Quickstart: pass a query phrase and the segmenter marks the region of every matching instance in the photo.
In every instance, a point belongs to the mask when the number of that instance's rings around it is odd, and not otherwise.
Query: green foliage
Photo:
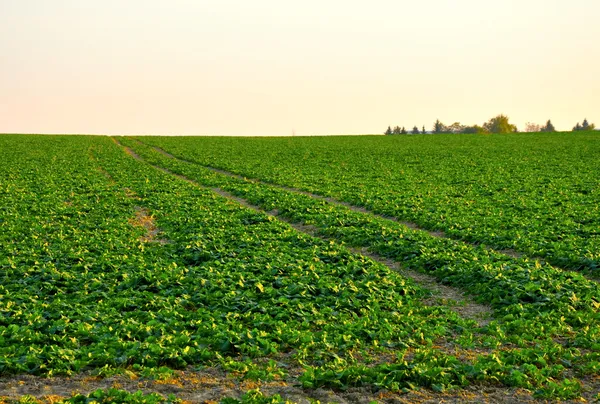
[[[99,389],[87,395],[76,395],[69,399],[62,401],[62,403],[79,404],[129,403],[134,404],[156,404],[160,403],[171,404],[181,403],[181,401],[173,396],[172,395],[166,398],[161,395],[155,393],[145,394],[140,391],[132,393],[122,390],[112,388],[107,390]]]
[[[169,377],[173,370],[201,364],[221,366],[246,377],[267,380],[280,378],[285,374],[275,362],[261,367],[252,361],[293,351],[297,363],[315,366],[337,357],[353,362],[352,353],[365,357],[377,352],[383,343],[391,347],[420,346],[451,334],[453,329],[471,329],[473,324],[447,309],[424,305],[420,300],[429,293],[383,265],[349,251],[339,245],[303,235],[265,215],[243,208],[128,157],[106,138],[29,138],[5,139],[6,161],[12,168],[2,173],[6,189],[20,192],[1,192],[9,214],[4,214],[2,277],[0,288],[0,372],[4,374],[69,375],[90,367],[108,375],[112,369],[128,369],[146,377]],[[143,241],[144,229],[131,224],[138,206],[144,206],[156,219],[165,243]],[[246,359],[238,363],[230,360],[240,356]]]
[[[433,127],[433,133],[438,134],[444,133],[448,130],[446,130],[446,126],[438,119],[437,119]]]
[[[466,126],[462,129],[462,133],[467,134],[481,134],[488,133],[488,132],[485,128],[478,125],[475,125],[471,126]]]
[[[580,126],[579,121],[573,129],[573,131],[588,131],[595,130],[595,124],[591,124],[586,120],[588,119],[584,119],[582,124]]]
[[[444,125],[441,121],[440,123],[439,119],[434,123],[433,132],[434,133],[438,134],[447,133],[453,133],[457,134],[460,133],[464,133],[466,127],[462,125],[458,122],[456,122],[448,126]]]
[[[0,172],[1,226],[0,242],[0,374],[71,374],[87,368],[106,373],[122,370],[150,378],[167,378],[189,366],[217,366],[239,377],[256,380],[287,379],[289,362],[305,371],[299,380],[306,388],[364,386],[398,391],[423,387],[441,391],[483,382],[526,388],[542,398],[577,398],[582,392],[577,376],[597,372],[600,361],[600,286],[580,274],[553,267],[528,256],[545,254],[549,260],[592,270],[598,264],[595,206],[596,161],[581,156],[583,146],[594,156],[593,134],[572,136],[544,134],[533,140],[517,136],[451,136],[395,138],[275,139],[141,138],[187,160],[175,160],[128,137],[121,141],[151,163],[190,178],[209,188],[219,187],[268,211],[276,210],[290,222],[312,226],[322,239],[304,235],[264,214],[255,212],[131,158],[107,138],[75,137],[5,137],[0,140],[0,152],[6,167]],[[346,249],[343,245],[367,249],[415,271],[424,272],[490,306],[493,318],[483,327],[447,308],[424,303],[431,294],[393,270]],[[413,220],[476,244],[435,237],[386,218],[354,210],[272,184],[227,176],[204,167],[217,166],[250,177],[316,192],[393,217]],[[164,243],[144,239],[146,229],[134,223],[141,206],[152,214]],[[485,249],[488,238],[500,245],[504,241],[526,253],[519,259]],[[255,390],[241,402],[281,402],[281,396],[266,397]],[[101,390],[96,398],[119,397],[126,401],[131,393]],[[458,353],[478,352],[461,359],[439,346],[440,342],[452,345]],[[156,403],[164,398],[139,395],[138,399]]]
[[[595,128],[595,124],[589,124],[587,120],[588,119],[584,119],[584,120],[581,127],[583,131],[584,130],[594,130]]]
[[[540,128],[540,131],[543,132],[555,132],[556,130],[554,126],[551,122],[551,120],[548,120],[546,124]]]
[[[456,134],[465,132],[464,131],[465,127],[458,122],[456,122],[446,128],[446,132],[449,133],[454,133]]]
[[[140,391],[133,393],[127,391],[113,388],[107,389],[98,389],[86,395],[82,394],[76,394],[69,398],[54,402],[62,404],[107,404],[111,403],[120,404],[126,403],[135,404],[178,404],[184,402],[173,395],[166,397],[156,393],[145,394]],[[246,392],[238,399],[228,397],[220,399],[219,403],[226,404],[293,404],[293,402],[284,399],[278,394],[270,396],[264,394],[258,389],[254,389]],[[13,402],[16,404],[36,404],[41,402],[31,395],[26,395]]]
[[[439,390],[485,380],[536,390],[541,397],[576,397],[579,393],[576,385],[566,379],[556,385],[556,379],[564,376],[565,364],[571,367],[591,366],[597,360],[599,347],[596,341],[600,333],[597,314],[600,303],[597,298],[600,292],[598,285],[578,274],[557,269],[526,258],[518,259],[452,240],[435,238],[425,233],[408,229],[402,224],[365,213],[354,212],[343,206],[335,205],[271,185],[228,177],[209,170],[199,165],[166,158],[149,147],[131,142],[137,152],[153,162],[194,179],[208,186],[219,186],[267,210],[276,209],[290,221],[315,226],[321,235],[358,247],[365,247],[383,256],[402,262],[403,266],[433,275],[441,281],[463,289],[481,301],[490,303],[498,321],[494,321],[485,328],[486,338],[478,343],[500,347],[507,342],[515,347],[496,351],[465,364],[454,362],[452,357],[427,348],[403,367],[392,367],[393,379],[386,375],[390,370],[384,366],[374,368],[339,357],[326,364],[308,367],[301,379],[305,387],[327,386],[332,387],[375,385],[394,390],[424,386]],[[590,358],[578,350],[555,342],[555,338],[568,340],[567,346],[577,346],[595,350]],[[143,139],[163,146],[167,139]],[[190,152],[170,146],[170,151],[185,154]],[[380,346],[401,347],[389,340]],[[452,365],[452,371],[439,366],[439,362]],[[420,370],[416,373],[411,370],[415,367]],[[431,340],[424,335],[425,342]]]
[[[255,389],[247,392],[239,399],[230,398],[226,398],[220,401],[220,403],[225,404],[291,404],[291,402],[283,399],[280,395],[276,394],[272,396],[265,396],[259,389]]]
[[[64,404],[106,404],[110,403],[151,404],[157,404],[161,403],[168,404],[178,404],[182,402],[173,395],[166,397],[156,393],[145,394],[140,391],[133,393],[127,391],[113,388],[107,389],[98,389],[86,395],[82,394],[75,394],[69,398],[54,402]],[[42,402],[30,395],[24,395],[14,402],[16,404],[36,404]],[[11,404],[14,401],[9,401]]]
[[[490,119],[488,122],[484,123],[483,127],[487,132],[491,133],[500,134],[504,134],[517,132],[517,126],[510,124],[509,119],[507,116],[501,114],[495,117]]]
[[[557,266],[580,270],[596,271],[600,266],[600,240],[597,236],[600,215],[595,209],[600,192],[595,184],[600,162],[596,157],[600,151],[596,136],[582,133],[572,137],[557,133],[527,137],[519,134],[504,136],[446,136],[406,138],[399,142],[394,138],[297,138],[291,144],[289,139],[152,138],[144,139],[186,159],[232,171],[247,177],[299,188],[367,208],[376,213],[413,222],[431,230],[440,231],[454,238],[504,249],[513,249],[530,256],[540,256]]]

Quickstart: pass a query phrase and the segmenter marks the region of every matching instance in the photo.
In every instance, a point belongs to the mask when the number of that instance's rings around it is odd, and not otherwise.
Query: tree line
[[[480,125],[463,125],[457,122],[447,126],[438,119],[435,122],[431,131],[427,132],[424,125],[421,130],[415,125],[410,132],[404,127],[396,126],[392,127],[388,126],[384,134],[389,135],[414,134],[424,134],[428,133],[439,134],[447,133],[462,134],[475,134],[498,133],[502,134],[519,132],[516,125],[510,123],[508,116],[501,114]],[[528,122],[525,127],[525,132],[557,132],[550,119],[544,125],[540,125]],[[579,131],[594,130],[596,126],[584,119],[582,125],[578,122],[572,131]]]

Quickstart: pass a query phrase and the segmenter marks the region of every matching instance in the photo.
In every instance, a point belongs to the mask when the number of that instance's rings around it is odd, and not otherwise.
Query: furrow
[[[434,297],[427,302],[431,305],[438,303],[436,299],[441,299],[446,302],[452,302],[450,309],[463,317],[476,321],[479,326],[483,327],[488,324],[492,317],[492,309],[488,306],[477,303],[456,288],[440,284],[434,277],[404,268],[399,263],[369,251],[365,248],[347,248],[353,253],[367,257],[412,280],[423,288],[432,292]],[[274,218],[289,225],[298,231],[313,237],[331,241],[333,239],[320,236],[316,227],[297,223],[281,216],[280,212],[276,210],[268,212],[242,198],[238,197],[227,191],[217,187],[207,187],[188,177],[174,173],[169,170],[146,161],[130,149],[117,142],[128,154],[137,159],[145,162],[154,168],[201,188],[210,190],[229,200],[233,201],[247,208]],[[176,158],[163,150],[155,149],[170,158]]]
[[[205,186],[222,188],[288,220],[305,225],[316,225],[319,238],[332,239],[360,249],[364,249],[390,260],[401,263],[403,267],[434,277],[436,284],[448,285],[466,293],[479,303],[492,307],[495,320],[488,327],[502,334],[507,330],[533,340],[536,336],[549,334],[565,348],[576,344],[582,347],[595,347],[597,328],[596,313],[598,306],[598,284],[576,272],[562,270],[540,262],[491,251],[483,246],[443,237],[434,237],[424,232],[411,229],[395,221],[352,210],[340,204],[334,204],[295,192],[289,192],[276,186],[228,177],[196,164],[173,159],[142,143],[126,137],[123,141],[133,148],[148,161],[193,178]],[[584,317],[591,328],[582,330],[578,325]]]
[[[448,236],[442,231],[436,231],[424,228],[413,222],[406,221],[390,216],[377,213],[363,207],[360,207],[334,198],[321,195],[310,192],[297,188],[289,187],[255,178],[248,178],[232,172],[218,168],[200,164],[193,161],[177,157],[161,148],[156,146],[150,146],[137,139],[133,139],[139,143],[151,147],[158,152],[167,157],[186,163],[197,165],[214,172],[220,174],[233,178],[254,183],[258,183],[266,185],[286,191],[305,195],[318,200],[322,200],[334,205],[343,206],[355,212],[367,214],[386,220],[389,220],[403,225],[411,229],[424,232],[433,237],[439,238],[443,238],[472,245],[478,245],[475,243],[468,243],[461,239]],[[485,247],[490,251],[513,258],[521,258],[526,255],[521,252],[512,249],[495,249],[491,247]],[[541,257],[532,256],[531,259],[539,262],[544,265],[547,261]],[[599,283],[600,280],[590,277],[590,279]],[[566,270],[562,268],[557,267],[555,268]]]

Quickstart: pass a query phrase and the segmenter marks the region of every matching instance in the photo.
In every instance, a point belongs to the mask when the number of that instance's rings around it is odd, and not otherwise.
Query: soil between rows
[[[124,376],[116,376],[101,378],[84,373],[70,377],[44,378],[26,375],[16,376],[0,379],[0,403],[18,399],[26,395],[32,396],[44,403],[56,403],[62,398],[68,398],[78,394],[88,394],[98,389],[116,388],[131,392],[157,393],[166,396],[172,394],[185,402],[212,404],[226,398],[239,398],[249,390],[258,389],[265,395],[279,394],[283,399],[300,404],[308,404],[317,400],[322,403],[353,403],[366,404],[374,401],[381,403],[474,403],[538,403],[527,390],[501,388],[493,386],[470,386],[463,389],[441,393],[426,390],[410,391],[406,393],[395,393],[383,390],[375,392],[368,388],[350,388],[344,391],[336,391],[329,389],[304,389],[292,380],[261,382],[237,379],[219,369],[206,369],[201,371],[178,371],[174,378],[163,380],[150,380]]]
[[[360,249],[349,249],[355,253],[366,256],[411,279],[426,289],[431,290],[434,294],[436,298],[455,303],[447,306],[452,310],[464,317],[477,321],[480,327],[485,326],[491,319],[492,315],[492,311],[490,307],[476,303],[469,297],[463,294],[459,289],[440,284],[434,277],[408,270],[402,267],[397,263],[371,252],[367,248]],[[270,216],[287,223],[298,231],[309,235],[313,237],[324,238],[318,235],[318,229],[313,226],[309,226],[293,222],[281,217],[278,211],[267,212],[243,199],[219,188],[213,187],[211,190],[225,198],[234,201],[247,208]],[[167,169],[148,163],[154,168],[176,177],[201,188],[207,188],[185,176],[174,173]],[[130,149],[125,147],[125,151],[133,157],[141,161],[146,161]],[[163,154],[172,158],[177,158],[159,148],[155,148]],[[363,212],[361,208],[351,207],[354,209]],[[366,210],[362,213],[371,213]],[[327,199],[320,196],[319,199]]]

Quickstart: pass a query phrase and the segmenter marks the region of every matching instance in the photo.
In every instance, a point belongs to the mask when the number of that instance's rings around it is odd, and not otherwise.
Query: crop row
[[[165,404],[180,404],[185,402],[171,394],[166,397],[156,393],[144,394],[141,390],[134,393],[114,388],[109,389],[98,389],[87,394],[72,394],[70,398],[64,398],[52,397],[48,402],[59,404],[74,404],[107,403],[154,404],[162,403]],[[291,404],[291,402],[284,399],[278,394],[272,396],[263,394],[259,389],[254,389],[244,393],[239,400],[231,397],[224,397],[218,403],[227,404]],[[0,404],[34,404],[41,403],[34,396],[26,395],[16,399],[4,399],[0,395]]]
[[[477,368],[493,379],[500,380],[506,384],[531,388],[545,384],[550,391],[554,388],[551,380],[561,374],[565,367],[575,369],[581,374],[597,372],[600,368],[598,341],[600,337],[600,291],[598,284],[575,272],[563,271],[534,260],[513,258],[476,246],[452,240],[435,238],[424,232],[412,230],[396,222],[380,218],[276,187],[222,175],[198,165],[166,157],[150,147],[129,139],[121,140],[150,162],[191,178],[206,186],[221,188],[247,200],[267,211],[277,209],[279,214],[292,221],[315,226],[320,235],[347,243],[352,246],[365,247],[378,254],[401,262],[403,266],[433,275],[442,282],[464,289],[479,301],[489,303],[494,310],[496,319],[482,330],[487,336],[473,343],[499,349],[479,358],[467,366],[476,366],[470,370],[472,379],[477,379]],[[319,385],[376,384],[393,380],[392,375],[403,377],[412,371],[401,364],[387,364],[374,368],[344,365],[336,369],[316,369],[303,377],[307,385]],[[456,378],[469,373],[460,363],[444,358],[446,368],[458,369]],[[556,390],[574,392],[579,385],[565,378],[562,386]],[[506,348],[507,343],[515,348]]]
[[[0,238],[0,373],[65,374],[91,369],[101,373],[120,368],[142,373],[161,366],[173,368],[215,364],[233,372],[262,379],[291,377],[286,369],[300,369],[303,386],[366,386],[396,390],[424,386],[440,389],[484,381],[529,388],[546,397],[576,397],[581,391],[580,377],[599,372],[598,285],[577,274],[525,259],[519,260],[456,241],[435,238],[396,223],[274,187],[228,177],[195,165],[171,159],[130,139],[121,140],[149,161],[192,178],[202,185],[225,189],[268,211],[276,209],[289,220],[315,226],[327,242],[299,233],[288,225],[170,176],[130,157],[108,139],[84,137],[7,137],[0,139],[4,169],[0,171]],[[444,307],[423,305],[427,292],[383,265],[348,251],[335,240],[363,247],[470,292],[480,302],[491,302],[497,320],[481,328]],[[153,241],[139,216],[144,211],[160,232]]]
[[[3,139],[2,158],[11,168],[2,170],[2,223],[0,305],[0,375],[24,373],[41,375],[70,374],[91,369],[102,374],[118,368],[138,372],[163,366],[182,369],[189,366],[220,365],[229,370],[262,378],[286,377],[286,366],[308,369],[361,366],[387,355],[407,367],[401,378],[376,383],[384,387],[435,386],[439,389],[467,382],[461,371],[446,375],[447,367],[463,365],[433,345],[460,336],[472,340],[475,321],[463,319],[447,308],[422,304],[428,292],[381,264],[352,253],[340,245],[301,234],[287,225],[168,175],[130,158],[107,138],[51,138],[29,137],[25,139]],[[145,227],[136,222],[136,213],[143,209],[154,222],[161,241],[147,241]],[[262,358],[273,358],[267,365]]]
[[[273,183],[298,188],[367,208],[376,213],[414,222],[429,230],[441,230],[449,236],[471,242],[487,244],[499,249],[515,249],[531,257],[540,256],[561,267],[594,272],[600,265],[600,207],[597,202],[600,197],[600,189],[598,181],[600,143],[597,133],[567,134],[559,134],[483,136],[417,136],[401,138],[380,137],[245,139],[195,138],[143,138],[145,142],[160,147],[181,158]]]

